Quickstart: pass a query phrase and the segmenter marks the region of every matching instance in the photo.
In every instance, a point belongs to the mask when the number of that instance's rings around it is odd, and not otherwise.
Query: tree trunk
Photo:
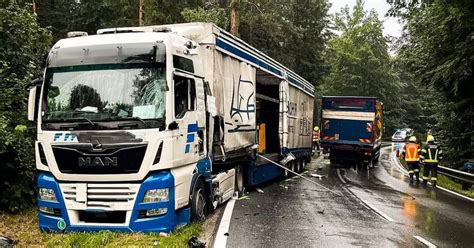
[[[238,34],[238,14],[237,10],[238,0],[232,0],[230,7],[231,7],[230,20],[230,33],[237,36]]]
[[[143,13],[143,0],[140,0],[139,3],[139,26],[144,26]]]

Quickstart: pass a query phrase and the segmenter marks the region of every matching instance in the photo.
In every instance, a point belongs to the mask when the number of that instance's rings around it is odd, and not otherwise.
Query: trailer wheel
[[[196,183],[195,189],[194,189],[191,202],[191,217],[192,221],[201,221],[205,220],[206,216],[207,203],[206,190],[205,190],[203,182],[199,179]]]
[[[289,178],[290,176],[290,174],[288,170],[284,170],[284,178]],[[289,163],[287,167],[286,165],[284,166],[288,169],[291,169],[291,161],[290,164]]]
[[[297,161],[297,173],[301,173],[303,170],[303,159],[301,159]]]
[[[243,170],[243,166],[240,164],[235,167],[236,172],[235,173],[235,181],[234,190],[237,191],[239,196],[242,196],[244,192],[244,181]]]
[[[292,161],[291,164],[291,170],[294,172],[296,172],[298,166],[297,165],[297,161]],[[290,176],[293,177],[294,175],[292,172]]]

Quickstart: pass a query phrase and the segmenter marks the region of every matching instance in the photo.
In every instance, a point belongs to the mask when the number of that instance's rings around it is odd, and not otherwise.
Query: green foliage
[[[38,227],[37,208],[29,208],[17,213],[12,214],[0,211],[0,234],[16,241],[15,245],[19,247],[116,247],[188,247],[187,241],[193,236],[198,236],[202,233],[203,227],[202,223],[198,222],[192,223],[176,230],[170,233],[169,236],[164,237],[157,233],[123,233],[107,231],[93,232],[50,233],[41,232]]]
[[[327,62],[330,68],[329,73],[325,76],[322,84],[319,88],[322,94],[327,95],[334,95],[373,96],[384,102],[385,118],[385,124],[386,130],[390,131],[394,129],[399,122],[400,115],[396,111],[401,108],[400,103],[403,86],[396,78],[388,51],[387,39],[382,35],[382,23],[378,18],[377,13],[373,10],[369,12],[364,11],[363,6],[363,2],[359,0],[354,8],[352,12],[346,7],[334,16],[333,21],[333,29],[335,34],[328,44],[330,50],[327,58]]]
[[[208,9],[205,9],[201,7],[195,8],[197,9],[185,8],[181,13],[181,14],[186,22],[211,22],[226,30],[229,25],[229,20],[226,9],[218,7],[212,7]]]
[[[182,23],[186,21],[184,16],[182,15],[182,11],[186,9],[193,9],[198,7],[202,7],[203,1],[197,0],[182,0],[178,1],[172,0],[144,0],[145,25],[158,25],[165,24]],[[186,16],[189,18],[191,16]]]
[[[401,16],[405,23],[404,32],[399,42],[398,56],[404,61],[404,68],[412,75],[414,80],[420,87],[430,89],[422,92],[426,97],[426,101],[430,102],[429,108],[433,114],[429,117],[435,131],[435,135],[445,146],[447,164],[455,167],[460,165],[467,160],[474,158],[474,86],[473,82],[474,41],[472,34],[474,23],[474,2],[463,0],[437,0],[433,1],[424,1],[423,4],[405,5],[400,3],[392,4],[391,14]]]
[[[35,130],[27,128],[26,111],[27,88],[29,83],[35,75],[39,75],[41,60],[50,45],[51,33],[38,25],[35,17],[28,10],[20,8],[14,1],[2,0],[0,4],[0,51],[1,55],[0,60],[0,107],[0,187],[0,208],[16,211],[34,201],[35,175],[34,152],[34,144]]]

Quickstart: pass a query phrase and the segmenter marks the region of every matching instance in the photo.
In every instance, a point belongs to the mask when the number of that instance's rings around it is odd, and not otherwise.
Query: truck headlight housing
[[[57,201],[54,190],[49,188],[39,188],[39,197],[41,200],[50,201]]]
[[[169,201],[169,190],[168,188],[164,188],[162,189],[153,189],[147,190],[143,198],[142,202],[145,203],[149,203],[164,202]]]

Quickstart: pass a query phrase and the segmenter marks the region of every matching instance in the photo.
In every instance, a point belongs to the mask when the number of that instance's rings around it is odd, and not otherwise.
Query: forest
[[[55,42],[65,37],[68,31],[85,31],[92,35],[100,28],[191,22],[212,22],[224,29],[231,30],[242,39],[293,70],[316,86],[316,94],[314,124],[318,123],[320,96],[328,95],[374,96],[384,102],[385,118],[385,137],[389,138],[397,128],[409,127],[415,130],[419,138],[424,137],[426,130],[431,129],[446,153],[443,165],[455,168],[474,158],[474,82],[473,74],[474,46],[474,2],[467,0],[436,0],[400,1],[386,0],[392,6],[387,15],[398,17],[403,27],[402,37],[388,37],[383,35],[383,22],[374,10],[364,10],[364,0],[358,0],[354,8],[343,8],[333,15],[328,13],[330,3],[324,0],[283,1],[261,0],[112,0],[0,0],[0,209],[16,212],[34,203],[36,174],[34,156],[35,124],[27,122],[26,115],[28,92],[32,80],[42,76],[43,57]]]

